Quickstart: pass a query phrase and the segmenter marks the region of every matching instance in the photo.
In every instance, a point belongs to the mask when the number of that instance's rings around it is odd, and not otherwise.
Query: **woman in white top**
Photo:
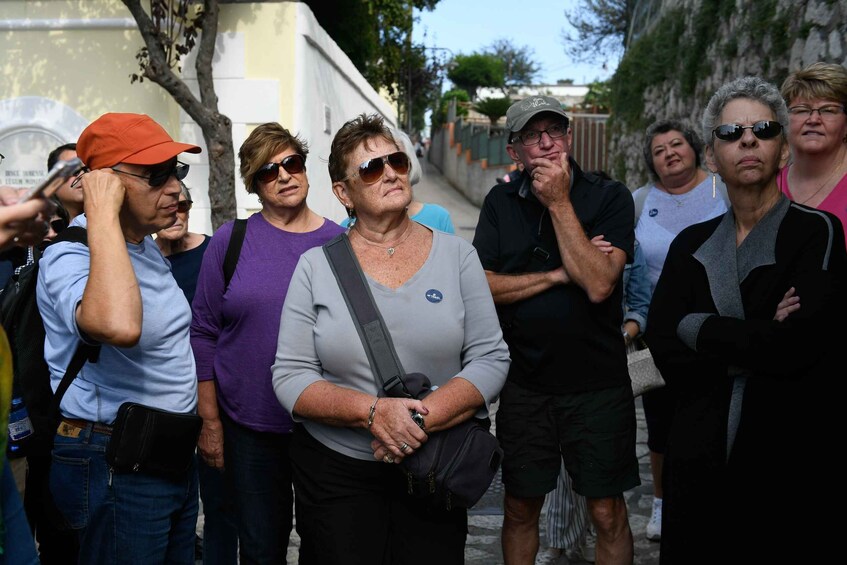
[[[634,192],[636,223],[635,233],[645,258],[651,293],[655,288],[671,243],[684,228],[720,215],[727,210],[725,186],[720,178],[707,173],[701,166],[702,140],[695,130],[679,120],[670,119],[656,122],[647,128],[643,152],[652,180]],[[654,498],[651,518],[647,526],[647,538],[655,541],[661,538],[662,482],[663,456],[672,414],[672,391],[663,388],[643,394],[642,398],[648,430],[648,442],[653,480]]]

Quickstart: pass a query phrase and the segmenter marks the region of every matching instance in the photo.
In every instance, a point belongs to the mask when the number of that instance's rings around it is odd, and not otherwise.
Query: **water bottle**
[[[12,401],[8,424],[9,446],[10,455],[20,450],[25,440],[35,432],[26,407],[22,397],[16,396]]]

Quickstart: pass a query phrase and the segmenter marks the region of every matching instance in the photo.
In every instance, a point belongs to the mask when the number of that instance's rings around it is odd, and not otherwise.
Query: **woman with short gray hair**
[[[730,550],[732,563],[822,562],[826,543],[780,543],[775,540],[834,540],[824,517],[824,508],[837,502],[807,489],[810,485],[836,486],[833,468],[803,457],[786,474],[787,457],[795,457],[798,446],[808,453],[822,453],[841,438],[831,418],[838,411],[830,404],[830,367],[842,366],[841,337],[830,329],[847,317],[847,254],[840,222],[834,215],[793,203],[782,194],[777,182],[778,170],[788,160],[787,111],[776,87],[757,77],[745,77],[723,85],[711,99],[703,115],[707,166],[725,180],[731,206],[726,214],[683,230],[672,244],[652,299],[647,339],[657,365],[677,400],[665,456],[665,488],[661,563],[711,563],[725,561]]]

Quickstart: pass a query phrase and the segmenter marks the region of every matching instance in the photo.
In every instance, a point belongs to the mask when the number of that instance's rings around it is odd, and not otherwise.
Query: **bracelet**
[[[373,423],[375,415],[376,407],[380,397],[376,397],[375,401],[374,401],[370,407],[367,422],[367,427],[370,428]]]

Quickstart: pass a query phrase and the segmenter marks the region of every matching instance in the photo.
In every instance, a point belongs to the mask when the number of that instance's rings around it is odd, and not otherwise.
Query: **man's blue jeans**
[[[50,488],[57,506],[80,538],[80,564],[146,564],[161,563],[194,565],[195,528],[198,512],[198,481],[195,463],[184,478],[176,481],[144,474],[111,472],[105,460],[105,451],[110,435],[92,431],[90,423],[76,438],[56,435],[50,477]]]

